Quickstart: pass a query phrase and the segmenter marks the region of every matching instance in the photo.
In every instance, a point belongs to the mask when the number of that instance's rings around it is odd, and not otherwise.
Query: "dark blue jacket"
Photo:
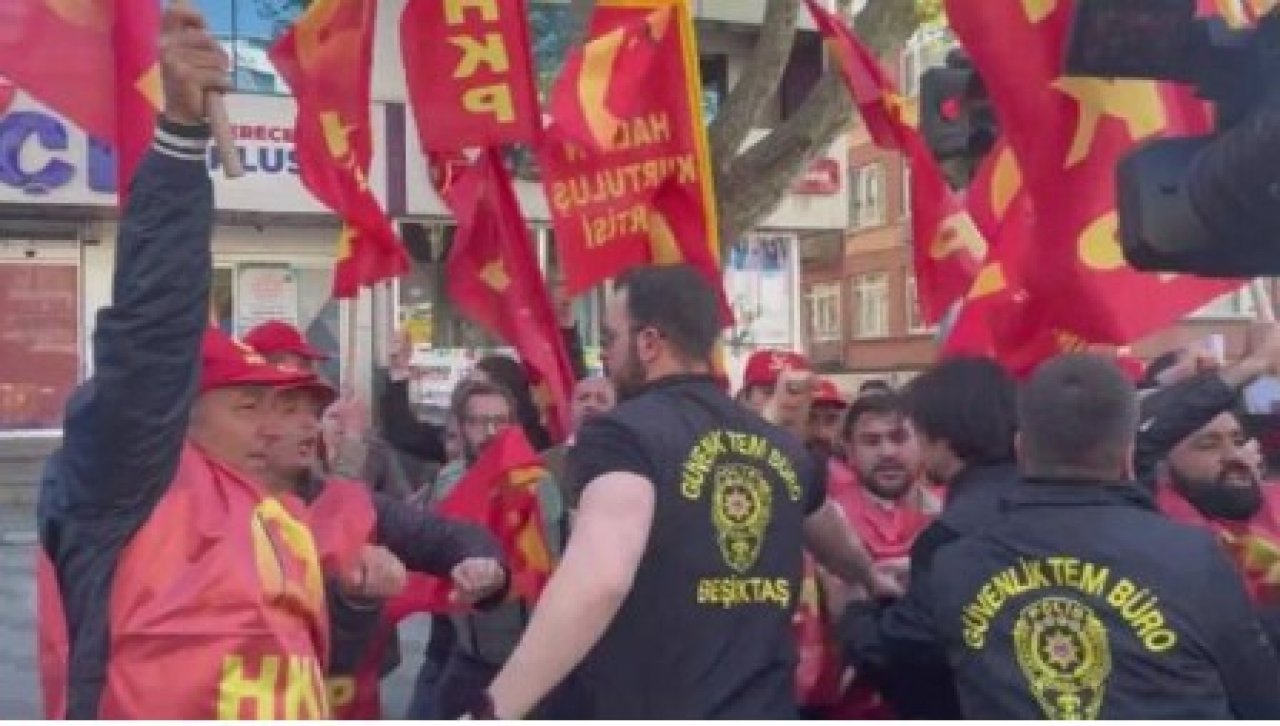
[[[141,164],[134,180],[118,234],[112,304],[99,313],[93,338],[93,377],[74,393],[66,408],[63,445],[48,461],[42,478],[37,511],[40,543],[55,567],[66,616],[70,643],[68,718],[96,718],[108,660],[108,608],[118,556],[166,491],[176,471],[197,386],[201,337],[208,320],[213,212],[211,185],[204,160],[176,158],[153,149]]]

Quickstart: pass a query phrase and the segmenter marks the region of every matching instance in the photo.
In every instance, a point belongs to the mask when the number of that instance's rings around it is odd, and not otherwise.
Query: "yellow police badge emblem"
[[[738,573],[746,572],[754,565],[760,553],[766,529],[771,517],[772,501],[772,490],[762,473],[755,467],[738,464],[727,464],[716,467],[712,500],[712,517],[722,554],[727,564]]]
[[[1063,597],[1046,597],[1028,605],[1019,614],[1014,627],[1014,644],[1018,662],[1035,698],[1048,718],[1066,720],[1096,719],[1099,714],[1111,668],[1110,650],[1106,628],[1094,612],[1081,602]]]

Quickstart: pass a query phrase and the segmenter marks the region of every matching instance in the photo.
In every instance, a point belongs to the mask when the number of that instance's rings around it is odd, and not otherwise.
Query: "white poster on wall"
[[[258,325],[271,320],[278,320],[297,326],[299,317],[297,277],[291,265],[284,264],[243,264],[237,267],[236,294],[235,336],[239,338]]]
[[[796,234],[758,232],[749,234],[731,245],[725,263],[725,289],[735,314],[736,326],[731,332],[734,347],[793,349],[797,341],[794,320],[795,296]]]

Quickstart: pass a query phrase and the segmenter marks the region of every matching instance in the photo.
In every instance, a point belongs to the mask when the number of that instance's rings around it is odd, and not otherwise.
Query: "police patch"
[[[735,571],[743,574],[754,565],[759,556],[763,543],[765,530],[772,516],[772,489],[760,470],[752,466],[737,464],[726,464],[717,467],[714,473],[714,485],[712,499],[712,518],[721,551],[726,563]]]
[[[1016,656],[1033,695],[1048,718],[1063,720],[1097,719],[1111,668],[1111,661],[1107,630],[1091,608],[1075,600],[1063,597],[1046,597],[1029,604],[1018,614],[1013,633]]]

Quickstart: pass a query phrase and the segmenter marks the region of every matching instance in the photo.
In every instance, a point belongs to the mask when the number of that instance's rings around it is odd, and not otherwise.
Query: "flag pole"
[[[346,338],[343,348],[342,375],[341,385],[344,393],[355,391],[355,371],[358,335],[358,310],[361,290],[357,289],[356,295],[343,301],[345,306]]]
[[[1276,323],[1275,313],[1270,294],[1261,278],[1255,278],[1248,284],[1255,304],[1257,321],[1265,323]]]
[[[234,137],[224,98],[221,92],[211,90],[206,93],[206,113],[225,178],[232,179],[244,176],[245,172],[234,143]],[[172,0],[171,7],[188,11],[195,11],[188,0]]]

